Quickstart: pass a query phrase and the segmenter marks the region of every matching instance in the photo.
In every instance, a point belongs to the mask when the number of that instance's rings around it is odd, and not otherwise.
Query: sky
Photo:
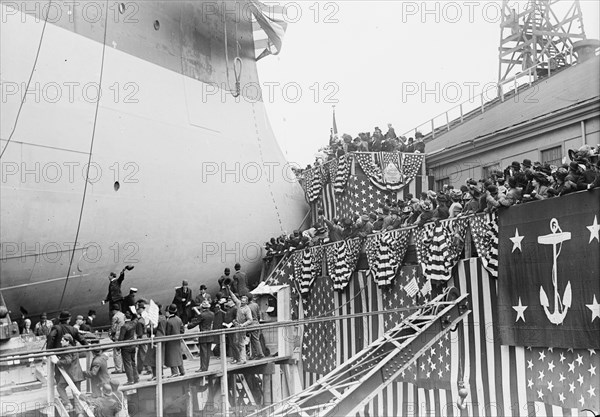
[[[493,88],[498,79],[498,50],[500,39],[500,20],[501,1],[375,1],[350,0],[346,1],[302,1],[278,2],[285,7],[285,20],[289,23],[280,55],[265,58],[258,62],[259,77],[269,118],[276,137],[287,160],[302,166],[313,162],[318,149],[327,144],[332,123],[332,108],[334,104],[339,133],[349,133],[354,137],[360,132],[373,131],[376,126],[386,132],[388,122],[392,124],[399,135],[407,132],[478,94],[484,89]],[[600,39],[599,30],[600,2],[593,0],[581,0],[581,6],[585,31],[588,38]],[[555,8],[557,15],[564,16],[572,1],[560,1]],[[510,2],[520,11],[527,2]]]

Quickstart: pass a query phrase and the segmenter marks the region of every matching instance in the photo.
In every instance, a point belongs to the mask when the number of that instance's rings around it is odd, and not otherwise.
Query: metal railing
[[[518,94],[522,88],[528,88],[539,79],[539,70],[547,71],[547,76],[550,77],[553,73],[561,71],[564,67],[553,69],[545,62],[540,62],[495,85],[486,89],[480,93],[453,107],[446,111],[439,114],[410,130],[402,134],[402,136],[413,136],[418,132],[422,133],[425,138],[433,139],[470,119],[470,118],[483,113],[490,108],[501,102],[504,102],[507,96],[512,96]],[[568,66],[576,66],[577,62],[572,45],[566,52],[559,54],[564,58]],[[520,85],[518,81],[525,78],[525,82]],[[595,54],[598,55],[598,49]]]

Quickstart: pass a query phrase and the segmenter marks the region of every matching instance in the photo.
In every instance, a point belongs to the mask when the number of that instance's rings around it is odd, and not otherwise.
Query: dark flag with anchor
[[[600,189],[568,195],[557,198],[515,206],[499,213],[499,270],[498,289],[499,335],[502,344],[535,347],[545,346],[580,349],[596,349],[600,348],[600,228]]]

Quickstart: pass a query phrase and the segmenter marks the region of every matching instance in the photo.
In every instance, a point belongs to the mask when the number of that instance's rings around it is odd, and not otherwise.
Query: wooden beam
[[[163,368],[162,370],[163,363],[162,359],[163,357],[162,353],[163,347],[162,343],[158,342],[156,346],[156,357],[155,361],[156,371],[156,412],[158,417],[162,417],[164,413],[163,400]]]
[[[222,406],[223,416],[229,416],[229,402],[228,383],[227,364],[226,335],[221,333],[220,338],[220,342],[221,364],[222,369],[221,384],[221,402]]]

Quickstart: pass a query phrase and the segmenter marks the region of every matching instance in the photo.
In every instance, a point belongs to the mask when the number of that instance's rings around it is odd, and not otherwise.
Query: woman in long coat
[[[171,369],[171,377],[175,377],[186,374],[183,365],[183,359],[181,347],[181,340],[175,340],[173,341],[165,342],[165,366],[170,367]],[[184,326],[182,320],[176,315],[177,311],[177,307],[175,304],[171,304],[168,309],[168,314],[166,324],[166,336],[173,335],[178,335],[184,333]]]

